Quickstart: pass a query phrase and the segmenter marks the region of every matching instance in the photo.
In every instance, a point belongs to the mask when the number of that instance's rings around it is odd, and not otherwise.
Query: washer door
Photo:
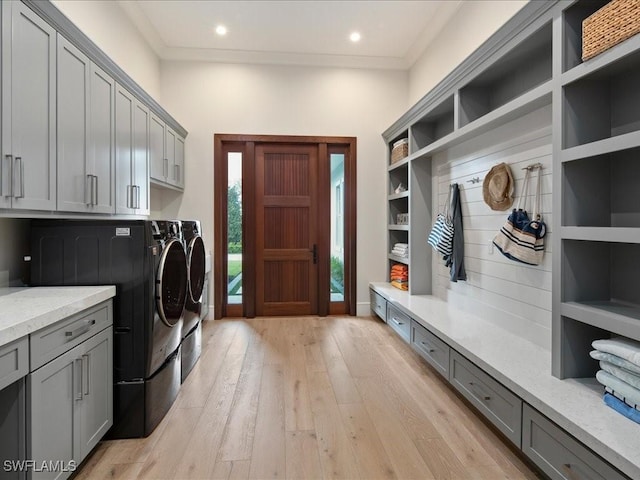
[[[164,245],[158,269],[156,284],[156,301],[158,313],[161,319],[167,326],[172,327],[181,319],[186,300],[187,292],[187,276],[186,257],[184,249],[180,241],[176,239],[172,239]]]
[[[191,302],[196,303],[200,301],[203,291],[204,285],[206,264],[204,243],[201,236],[197,236],[190,240],[188,247],[188,262],[187,260],[188,275],[189,295]]]

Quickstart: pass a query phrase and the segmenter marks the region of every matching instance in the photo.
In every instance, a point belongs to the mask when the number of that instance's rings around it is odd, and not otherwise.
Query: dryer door
[[[203,291],[205,277],[206,263],[206,254],[203,240],[199,235],[190,240],[187,252],[188,258],[187,264],[188,268],[188,289],[191,302],[198,303],[201,299]]]
[[[184,249],[180,241],[176,239],[171,239],[164,245],[158,269],[156,281],[156,301],[158,313],[162,321],[168,326],[173,327],[182,317],[187,295],[187,274],[186,257]]]

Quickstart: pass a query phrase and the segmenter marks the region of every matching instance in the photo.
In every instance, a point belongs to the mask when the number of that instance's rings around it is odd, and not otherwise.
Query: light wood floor
[[[242,479],[286,478],[291,479],[339,478],[348,479],[533,479],[538,478],[414,352],[383,323],[371,318],[306,318],[270,318],[205,322],[202,357],[181,389],[178,399],[159,427],[146,439],[103,441],[80,469],[76,479],[125,478],[183,479],[191,478]]]

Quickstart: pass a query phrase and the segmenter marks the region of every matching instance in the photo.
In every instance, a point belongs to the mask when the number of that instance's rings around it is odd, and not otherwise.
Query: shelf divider
[[[565,302],[561,303],[561,315],[572,318],[581,322],[613,333],[631,338],[636,340],[640,340],[640,306],[621,303],[613,301],[594,301],[592,302]]]
[[[600,242],[631,243],[640,244],[640,228],[626,227],[602,227],[580,226],[564,226],[560,228],[561,239],[593,241]]]

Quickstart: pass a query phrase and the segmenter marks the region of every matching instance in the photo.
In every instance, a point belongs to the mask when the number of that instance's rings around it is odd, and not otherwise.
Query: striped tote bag
[[[453,246],[454,226],[449,213],[450,209],[451,195],[451,186],[449,186],[449,191],[443,213],[439,213],[428,236],[427,242],[435,250],[442,255],[447,256],[452,254]]]

